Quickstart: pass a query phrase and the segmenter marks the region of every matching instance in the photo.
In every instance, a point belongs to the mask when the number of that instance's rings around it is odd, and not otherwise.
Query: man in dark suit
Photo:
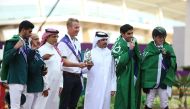
[[[2,67],[1,78],[3,81],[8,83],[10,96],[11,108],[12,109],[20,109],[20,103],[21,95],[23,91],[27,81],[28,67],[27,61],[28,49],[27,44],[28,39],[30,36],[34,27],[34,26],[30,21],[24,20],[19,25],[19,34],[15,35],[10,39],[5,42],[5,46],[3,56],[3,63]]]
[[[44,77],[47,73],[47,68],[44,61],[42,57],[39,53],[38,49],[40,46],[39,36],[36,34],[32,34],[30,38],[29,39],[30,42],[29,42],[31,46],[30,46],[32,50],[30,50],[35,52],[33,54],[33,52],[28,55],[28,71],[27,88],[27,93],[25,94],[26,96],[26,101],[24,105],[23,104],[23,109],[34,109],[35,106],[37,101],[38,95],[41,94],[45,97],[48,96],[48,90],[44,90],[44,84],[45,84],[43,80],[43,75]]]

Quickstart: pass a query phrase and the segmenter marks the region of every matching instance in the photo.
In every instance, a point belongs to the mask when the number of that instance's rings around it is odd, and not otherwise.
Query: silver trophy
[[[88,47],[85,51],[84,56],[84,61],[87,65],[88,64],[92,63],[91,50],[89,50]]]

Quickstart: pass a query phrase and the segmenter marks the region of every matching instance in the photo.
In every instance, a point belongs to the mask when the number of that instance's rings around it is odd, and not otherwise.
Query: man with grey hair
[[[24,105],[23,104],[23,109],[34,109],[34,108],[36,104],[37,99],[43,90],[43,94],[44,96],[48,96],[48,95],[44,93],[47,93],[47,90],[44,90],[44,86],[43,75],[44,77],[47,73],[47,68],[44,61],[39,53],[38,49],[40,46],[39,36],[36,34],[32,34],[30,38],[29,39],[29,44],[32,50],[33,49],[35,52],[33,54],[28,56],[28,77],[27,84],[26,97],[26,101]]]

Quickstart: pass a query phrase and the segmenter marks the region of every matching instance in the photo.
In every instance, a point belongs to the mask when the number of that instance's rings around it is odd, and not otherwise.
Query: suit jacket
[[[7,80],[8,84],[26,84],[27,80],[28,66],[26,59],[23,54],[20,50],[21,49],[15,49],[14,47],[15,45],[20,39],[19,35],[14,35],[11,39],[6,41],[5,44],[4,52],[3,57],[3,62],[1,74],[1,79],[3,80]]]
[[[28,63],[29,67],[28,72],[27,90],[28,93],[42,92],[44,87],[44,83],[42,73],[44,70],[45,64],[43,60],[38,52],[39,51],[35,51],[35,55],[34,56],[30,56],[29,54],[28,59]]]

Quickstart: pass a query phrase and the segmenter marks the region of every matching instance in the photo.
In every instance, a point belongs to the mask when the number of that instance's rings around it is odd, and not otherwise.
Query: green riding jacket
[[[7,83],[10,84],[26,84],[27,80],[28,65],[26,60],[23,55],[19,50],[18,48],[18,50],[14,48],[15,45],[20,39],[19,35],[14,35],[13,37],[5,42],[5,45],[3,55],[3,60],[1,74],[1,80],[3,81],[7,80]]]
[[[143,54],[141,69],[142,73],[142,87],[145,88],[153,88],[156,84],[157,80],[158,66],[159,56],[160,52],[158,48],[155,46],[154,41],[151,41],[147,46],[144,51]],[[172,86],[173,85],[175,81],[176,69],[177,66],[176,61],[176,56],[175,56],[173,48],[169,44],[165,42],[163,45],[163,48],[165,48],[165,51],[170,53],[170,57],[171,57],[170,61],[170,65],[168,69],[166,71],[166,76],[162,82],[167,85],[170,86]]]

